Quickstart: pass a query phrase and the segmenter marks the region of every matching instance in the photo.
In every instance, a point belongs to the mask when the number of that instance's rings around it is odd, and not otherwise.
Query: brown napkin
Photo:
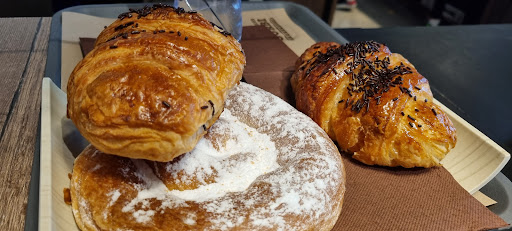
[[[93,38],[79,38],[80,42],[81,51],[83,56],[85,57],[89,52],[93,50],[95,41],[97,39]]]
[[[297,55],[283,43],[280,39],[264,26],[252,26],[250,27],[244,27],[242,31],[242,38],[241,43],[246,55],[247,63],[243,74],[245,81],[263,89],[280,97],[294,106],[293,94],[289,80],[289,78],[294,71],[294,66],[297,59]]]
[[[427,169],[419,168],[415,169],[393,168],[366,166],[352,159],[348,154],[342,153],[343,160],[346,168],[347,186],[342,212],[333,230],[479,230],[494,229],[509,225],[475,199],[457,183],[446,169],[442,167]],[[277,37],[264,27],[243,27],[242,43],[247,59],[247,65],[244,72],[244,78],[247,82],[266,90],[293,104],[294,100],[289,84],[289,80],[294,68],[294,64],[298,57]],[[81,39],[81,45],[85,55],[93,48],[94,39]]]

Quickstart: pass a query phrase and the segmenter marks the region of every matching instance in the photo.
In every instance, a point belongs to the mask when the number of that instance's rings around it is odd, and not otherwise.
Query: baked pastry
[[[340,154],[335,145],[323,130],[310,119],[274,95],[246,83],[242,83],[229,94],[224,112],[194,150],[166,163],[132,159],[104,154],[90,145],[75,160],[71,181],[72,209],[79,228],[83,230],[277,230],[331,230],[341,211],[345,189],[345,173]]]
[[[240,81],[245,63],[245,58],[240,45],[234,38],[194,12],[186,12],[181,8],[175,8],[164,5],[156,5],[121,14],[117,20],[103,30],[96,40],[95,47],[76,67],[70,77],[67,88],[68,98],[68,115],[73,121],[82,135],[101,151],[127,157],[148,159],[158,161],[169,161],[179,155],[191,150],[221,114],[227,93]]]
[[[296,62],[296,70],[291,79],[291,84],[295,94],[296,108],[308,115],[326,131],[333,140],[337,141],[339,148],[352,154],[352,157],[368,165],[415,167],[428,167],[437,166],[449,150],[456,145],[456,131],[448,116],[434,103],[427,79],[420,74],[411,63],[399,54],[390,52],[385,45],[371,41],[369,42],[359,42],[342,45],[331,42],[320,42],[307,49]]]

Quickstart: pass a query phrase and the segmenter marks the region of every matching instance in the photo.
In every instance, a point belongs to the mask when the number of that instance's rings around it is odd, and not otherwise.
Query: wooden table
[[[2,73],[0,79],[0,177],[0,230],[24,230],[29,188],[31,180],[31,172],[35,153],[39,147],[36,145],[39,131],[41,92],[41,87],[47,56],[47,49],[50,30],[51,18],[0,18],[0,30],[3,34],[0,38],[0,69]]]

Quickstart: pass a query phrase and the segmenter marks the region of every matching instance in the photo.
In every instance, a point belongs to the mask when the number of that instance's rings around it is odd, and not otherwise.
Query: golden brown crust
[[[328,231],[333,228],[341,212],[345,190],[345,172],[340,154],[331,139],[309,118],[275,96],[248,84],[242,83],[230,92],[226,104],[226,110],[193,151],[166,163],[131,159],[102,153],[92,146],[87,147],[75,160],[70,186],[71,190],[73,214],[79,228],[83,230],[312,230]]]
[[[309,47],[296,63],[297,69],[291,80],[296,99],[296,107],[308,115],[324,129],[332,139],[336,141],[341,149],[353,153],[353,157],[366,164],[373,165],[413,167],[428,167],[437,166],[449,150],[455,146],[456,140],[455,128],[446,114],[434,103],[427,79],[417,72],[414,66],[399,54],[391,53],[386,46],[373,42],[362,42],[344,45],[333,43],[321,42]]]
[[[107,153],[136,158],[141,158],[159,161],[168,161],[179,155],[191,150],[199,140],[220,115],[227,92],[237,84],[241,78],[245,60],[240,44],[231,36],[221,32],[209,22],[196,13],[188,13],[180,9],[159,5],[123,14],[98,36],[95,47],[76,67],[70,77],[68,84],[68,114],[82,134],[86,138],[99,149]]]

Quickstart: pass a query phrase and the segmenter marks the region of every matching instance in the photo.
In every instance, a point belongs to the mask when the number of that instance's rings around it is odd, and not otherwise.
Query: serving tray
[[[63,12],[75,12],[95,16],[112,18],[129,9],[143,6],[145,4],[116,4],[114,5],[95,5],[72,7],[53,15],[45,76],[52,76],[43,81],[41,120],[41,150],[39,200],[39,230],[68,230],[76,226],[73,219],[70,206],[65,204],[63,198],[63,189],[70,186],[67,175],[71,170],[74,157],[85,144],[81,140],[78,147],[67,146],[65,142],[76,142],[78,134],[74,134],[74,128],[71,122],[65,118],[65,93],[61,91],[61,68],[62,22],[61,18]],[[457,129],[458,137],[458,144],[442,162],[445,167],[461,185],[470,193],[475,193],[497,175],[510,158],[510,154],[451,110],[435,100],[450,117]],[[310,11],[300,5],[277,2],[264,4],[252,3],[244,3],[242,9],[245,11],[284,8],[289,17],[315,41],[335,41],[341,43],[348,41],[323,22]],[[65,155],[56,155],[52,153],[62,153]],[[30,198],[38,196],[31,194]]]

